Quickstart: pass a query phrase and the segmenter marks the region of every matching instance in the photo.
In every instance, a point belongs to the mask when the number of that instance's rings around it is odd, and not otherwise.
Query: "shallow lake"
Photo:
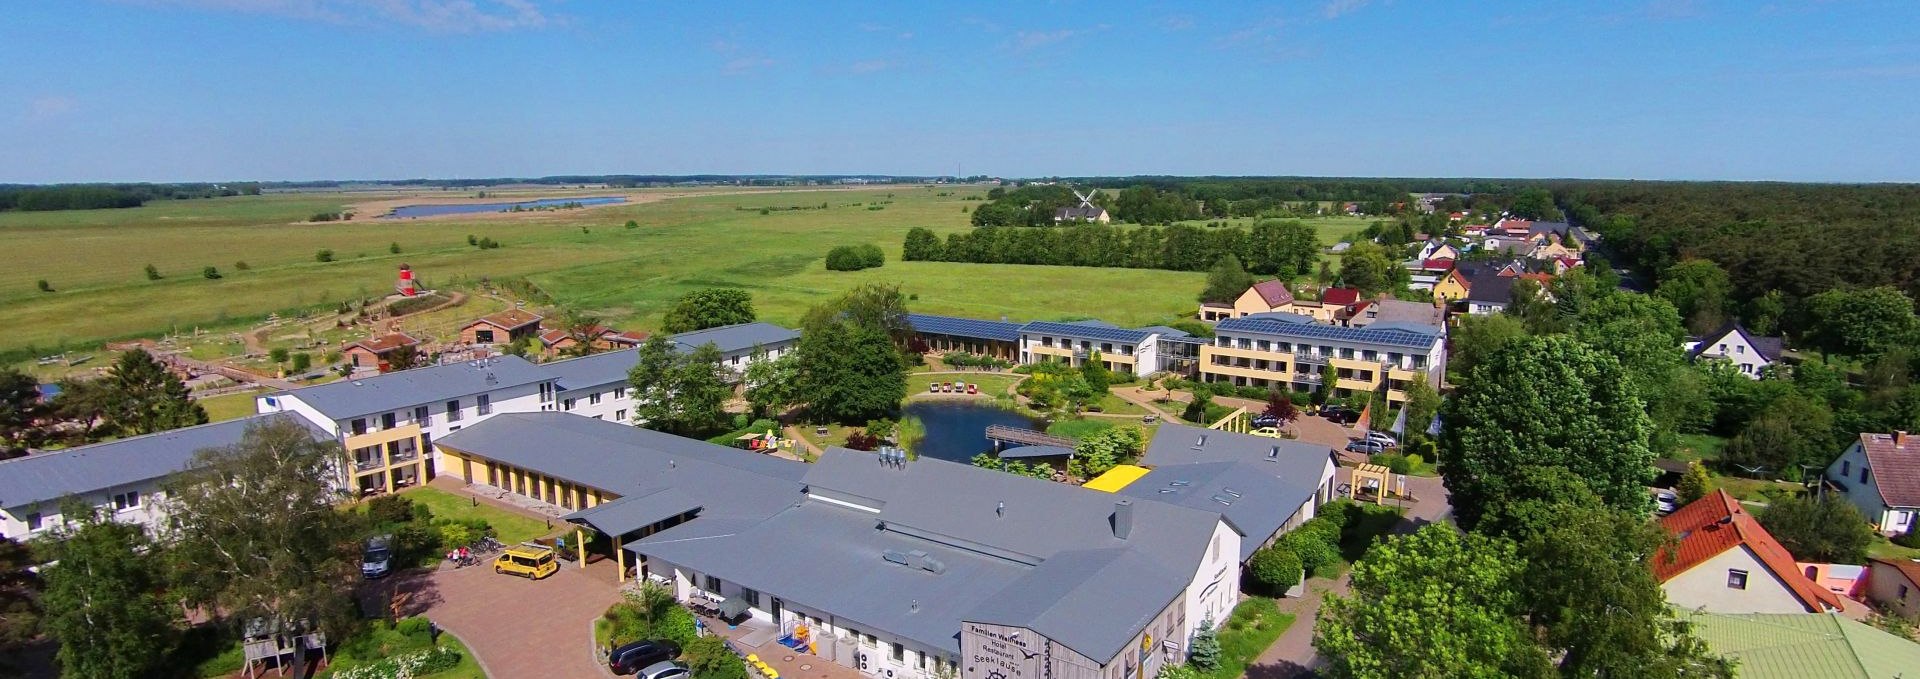
[[[437,216],[441,215],[504,212],[517,208],[527,210],[555,207],[572,204],[583,206],[592,206],[623,203],[628,200],[622,196],[602,197],[556,198],[517,202],[472,204],[427,204],[400,206],[381,218],[392,219]]]
[[[966,402],[948,401],[918,401],[903,407],[903,414],[919,418],[924,425],[925,436],[915,448],[918,455],[958,462],[968,462],[977,454],[990,451],[993,445],[985,436],[986,427],[997,424],[1006,426],[1044,430],[1046,421],[1003,408]]]

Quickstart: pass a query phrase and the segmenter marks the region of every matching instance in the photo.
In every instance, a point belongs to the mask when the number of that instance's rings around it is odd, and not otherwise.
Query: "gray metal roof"
[[[708,539],[683,532],[709,519],[701,518],[628,545],[635,552],[684,566],[775,596],[796,605],[832,613],[839,627],[891,632],[933,648],[959,653],[958,636],[965,614],[994,596],[1030,570],[1025,566],[883,529],[876,515],[809,499],[726,539]],[[886,552],[901,554],[922,550],[944,567],[939,573],[887,561]]]
[[[584,523],[607,535],[621,535],[700,509],[702,504],[681,490],[674,488],[665,488],[649,494],[625,497],[566,515],[563,520]]]
[[[918,333],[944,335],[993,341],[1018,342],[1021,324],[1012,322],[983,320],[957,317],[920,314],[908,314],[907,319],[910,326]]]
[[[1119,654],[1163,609],[1182,593],[1192,575],[1177,574],[1137,550],[1101,549],[1060,552],[972,610],[964,618],[969,621],[1018,626],[1032,629],[1090,658],[1103,661]]]
[[[797,331],[765,322],[752,322],[723,326],[673,335],[671,339],[685,349],[690,350],[709,343],[715,344],[721,353],[733,353],[758,347],[775,348],[797,340],[801,334]]]
[[[1002,450],[997,456],[1003,459],[1014,459],[1060,457],[1067,457],[1074,453],[1073,449],[1059,446],[1039,445],[1030,445],[1009,448]]]
[[[1021,326],[1021,332],[1095,340],[1137,343],[1144,342],[1150,333],[1144,330],[1119,328],[1101,324],[1071,323],[1036,321]]]
[[[1270,317],[1264,313],[1239,318],[1223,320],[1216,324],[1216,331],[1220,333],[1241,332],[1310,340],[1368,344],[1424,350],[1430,350],[1440,339],[1440,328],[1405,324],[1392,324],[1376,323],[1363,328],[1341,327]]]
[[[269,413],[84,446],[61,451],[42,453],[0,462],[0,507],[11,508],[58,500],[66,496],[107,490],[164,477],[189,467],[199,450],[229,446],[240,442],[249,427],[283,418],[298,423],[313,433],[316,440],[330,440],[329,436],[299,416],[281,413]]]
[[[393,372],[366,378],[345,380],[283,392],[269,397],[294,396],[337,421],[440,402],[500,389],[526,385],[552,379],[546,370],[518,356],[507,355],[474,362],[449,364]]]
[[[645,497],[673,487],[701,506],[700,517],[728,517],[761,520],[796,501],[806,464],[607,421],[561,412],[503,413],[435,440],[436,444],[559,478],[583,483],[628,497]]]
[[[637,363],[638,348],[605,352],[547,363],[539,366],[555,377],[560,390],[577,390],[612,385],[624,385],[633,366]]]
[[[1266,464],[1263,460],[1272,457],[1288,460],[1324,460],[1334,452],[1329,446],[1294,440],[1280,439],[1221,431],[1168,422],[1161,425],[1149,443],[1141,461],[1143,465],[1157,467],[1204,462],[1255,462]]]
[[[1244,534],[1238,559],[1244,562],[1285,524],[1303,504],[1313,499],[1333,454],[1330,449],[1320,448],[1318,452],[1289,448],[1274,457],[1261,457],[1259,461],[1227,461],[1180,464],[1158,467],[1118,492],[1142,500],[1170,503],[1205,511],[1221,512]]]

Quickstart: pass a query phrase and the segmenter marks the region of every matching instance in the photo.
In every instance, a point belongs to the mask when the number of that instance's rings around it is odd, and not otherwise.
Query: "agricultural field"
[[[900,283],[915,311],[1016,320],[1098,318],[1124,325],[1159,324],[1193,312],[1204,274],[1191,272],[896,261],[902,238],[909,227],[924,226],[941,233],[965,230],[978,187],[896,186],[859,190],[539,191],[523,195],[490,193],[488,199],[517,200],[538,196],[627,194],[637,203],[581,210],[435,219],[306,223],[310,216],[398,194],[291,194],[158,202],[132,209],[0,214],[0,300],[20,323],[0,343],[0,357],[12,362],[69,349],[90,351],[104,341],[175,333],[232,336],[275,314],[287,319],[322,314],[348,300],[380,296],[390,290],[399,264],[411,264],[424,286],[478,292],[483,281],[526,278],[558,302],[596,312],[622,328],[651,330],[674,297],[701,287],[728,286],[750,290],[764,320],[793,325],[807,308],[857,284],[872,281]],[[883,268],[832,273],[823,267],[824,253],[836,245],[879,244],[891,260]],[[328,332],[305,338],[276,336],[270,347],[342,340],[347,333]],[[1365,224],[1328,219],[1324,239],[1329,244]],[[501,248],[483,250],[468,244],[469,236],[495,239]],[[461,317],[486,313],[476,293]],[[238,348],[196,347],[198,353],[230,354]],[[430,192],[420,197],[467,197],[459,192]],[[162,278],[148,281],[146,265],[155,266]],[[332,250],[334,262],[317,261],[322,249]],[[202,276],[207,266],[217,267],[220,279]],[[55,292],[37,291],[38,280],[46,280]]]

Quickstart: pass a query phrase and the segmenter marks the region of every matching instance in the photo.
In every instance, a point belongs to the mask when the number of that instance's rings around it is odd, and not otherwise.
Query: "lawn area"
[[[910,374],[907,379],[907,393],[909,397],[928,393],[928,384],[936,382],[964,382],[970,384],[980,384],[982,395],[998,395],[1007,393],[1008,388],[1026,376],[1009,373],[982,373],[977,374]]]
[[[1083,438],[1116,426],[1116,422],[1106,418],[1074,418],[1055,421],[1046,428],[1046,433],[1054,435],[1077,439]]]
[[[110,339],[199,330],[216,335],[231,334],[274,312],[286,319],[391,289],[397,265],[407,262],[429,288],[477,289],[479,281],[526,278],[563,304],[602,314],[611,325],[653,331],[670,301],[691,290],[719,286],[749,290],[764,321],[793,325],[809,307],[863,282],[900,283],[913,311],[1015,320],[1098,318],[1125,326],[1165,323],[1193,312],[1205,273],[1150,270],[897,261],[906,228],[922,225],[940,234],[970,229],[963,192],[939,187],[897,186],[854,190],[750,191],[620,190],[640,203],[587,210],[533,213],[517,218],[303,223],[313,213],[394,195],[319,193],[155,202],[135,209],[0,213],[0,299],[23,329],[0,339],[0,355],[14,362],[63,347],[88,348]],[[885,266],[857,272],[827,272],[823,257],[832,246],[877,244],[890,256]],[[483,251],[466,244],[469,235],[496,239],[503,247]],[[205,266],[217,266],[223,278],[209,281],[198,273]],[[760,212],[761,207],[818,206],[829,208]],[[151,262],[163,278],[149,282],[142,271]],[[333,250],[334,262],[316,261],[320,249]],[[38,279],[47,279],[56,292],[37,292]],[[1359,226],[1328,222],[1328,232]],[[566,195],[559,189],[532,193]]]
[[[1110,392],[1103,395],[1090,406],[1098,406],[1098,411],[1103,413],[1129,415],[1145,415],[1149,413],[1146,409],[1119,397]]]
[[[1202,672],[1200,676],[1210,679],[1236,679],[1245,674],[1248,665],[1277,640],[1295,620],[1295,616],[1279,612],[1275,599],[1253,596],[1236,606],[1226,623],[1219,628],[1218,639],[1221,649],[1220,666],[1211,672]]]
[[[1674,459],[1685,461],[1699,460],[1706,461],[1718,460],[1729,439],[1709,434],[1683,434],[1678,437],[1678,443],[1672,455]]]
[[[432,488],[417,487],[401,491],[401,494],[418,504],[427,506],[435,517],[458,519],[478,518],[486,520],[495,531],[497,539],[502,543],[510,545],[545,536],[554,531],[548,529],[544,521],[515,513],[483,503],[475,504],[468,498]]]
[[[263,392],[257,390],[235,393],[195,400],[207,413],[210,423],[242,418],[256,413],[255,397]]]
[[[1771,501],[1767,494],[1798,494],[1804,492],[1804,488],[1797,483],[1778,481],[1772,481],[1730,476],[1715,476],[1712,480],[1715,487],[1722,488],[1739,500],[1746,502],[1766,503]]]
[[[1868,551],[1870,556],[1891,559],[1920,559],[1920,549],[1904,547],[1893,543],[1885,537],[1877,536]]]

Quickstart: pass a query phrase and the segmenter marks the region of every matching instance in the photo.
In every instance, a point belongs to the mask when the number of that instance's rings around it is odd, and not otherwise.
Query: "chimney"
[[[1115,503],[1112,519],[1112,528],[1115,537],[1123,540],[1129,537],[1133,522],[1133,506],[1130,499],[1118,499]]]
[[[1901,430],[1896,430],[1893,434],[1893,442],[1896,448],[1905,446],[1909,437],[1909,433]]]
[[[996,518],[1004,517],[1005,503],[1002,501],[997,503],[996,510]]]

